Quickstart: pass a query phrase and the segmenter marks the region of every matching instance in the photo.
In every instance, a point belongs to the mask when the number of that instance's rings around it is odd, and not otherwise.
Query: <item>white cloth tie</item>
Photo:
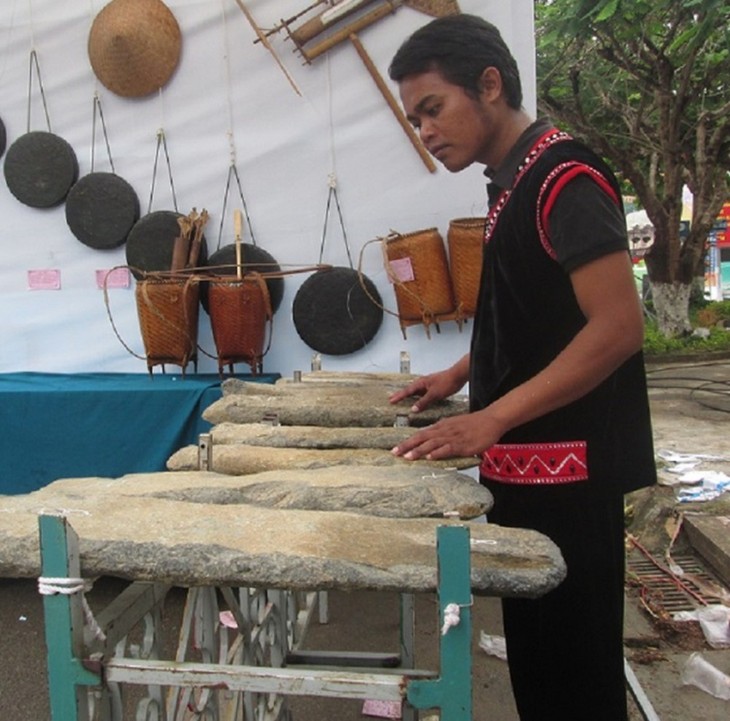
[[[86,624],[95,638],[103,642],[106,638],[105,634],[97,622],[89,606],[84,593],[90,591],[93,584],[85,579],[79,578],[66,578],[40,577],[38,580],[38,590],[41,595],[72,595],[80,593],[84,618]]]
[[[455,603],[448,603],[444,610],[444,622],[441,631],[441,636],[446,635],[450,628],[458,625],[460,621],[460,606]]]

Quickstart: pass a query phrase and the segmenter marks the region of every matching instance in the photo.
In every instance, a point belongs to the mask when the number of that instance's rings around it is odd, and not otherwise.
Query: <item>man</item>
[[[470,352],[448,369],[419,378],[391,397],[392,403],[415,395],[415,413],[469,385],[470,413],[429,425],[392,450],[407,459],[481,455],[480,480],[493,493],[495,503],[488,519],[501,525],[533,528],[550,537],[560,548],[567,565],[567,580],[541,599],[503,599],[503,616],[513,690],[521,721],[624,721],[627,717],[623,662],[623,493],[655,482],[654,456],[642,354],[643,318],[633,278],[619,187],[610,169],[596,155],[545,120],[533,121],[524,109],[517,65],[495,26],[475,16],[459,15],[435,20],[413,34],[396,53],[389,74],[398,83],[404,110],[427,148],[449,171],[456,172],[476,162],[486,166],[490,210],[487,218],[479,303],[474,320]]]

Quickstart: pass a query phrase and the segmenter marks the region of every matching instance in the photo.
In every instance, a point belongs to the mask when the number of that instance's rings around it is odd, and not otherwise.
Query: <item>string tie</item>
[[[79,578],[62,578],[40,577],[38,580],[38,590],[41,595],[73,595],[77,593],[91,591],[92,585],[89,581]]]
[[[95,638],[103,642],[107,639],[101,627],[98,624],[90,608],[84,594],[92,589],[93,584],[89,581],[81,578],[66,578],[40,577],[38,580],[38,589],[40,594],[45,596],[58,595],[64,595],[68,596],[75,595],[80,593],[85,623]]]

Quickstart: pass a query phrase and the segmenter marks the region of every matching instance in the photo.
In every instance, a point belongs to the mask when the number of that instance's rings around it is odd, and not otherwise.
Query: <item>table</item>
[[[163,470],[170,455],[181,447],[197,442],[199,434],[209,430],[211,425],[202,419],[202,411],[221,397],[221,378],[216,374],[192,374],[90,373],[68,374],[22,372],[0,374],[0,448],[4,469],[0,482],[0,494],[17,494],[31,492],[59,478],[90,476],[116,477],[125,473]],[[275,374],[237,374],[238,379],[267,383],[274,383],[280,376]]]
[[[363,660],[342,667],[329,658],[326,666],[287,665],[289,650],[297,650],[296,617],[289,616],[287,598],[267,596],[259,608],[240,601],[232,586],[190,587],[176,658],[163,660],[153,646],[154,635],[147,624],[148,656],[120,653],[129,630],[147,617],[157,617],[167,589],[164,583],[134,582],[94,621],[84,609],[79,540],[65,517],[43,515],[39,517],[42,578],[48,658],[49,691],[53,721],[87,721],[98,716],[109,721],[122,721],[121,703],[110,702],[119,684],[146,687],[147,694],[137,706],[136,717],[184,721],[193,710],[203,718],[218,718],[233,721],[283,721],[289,718],[284,701],[287,695],[308,695],[385,701],[402,706],[403,718],[414,719],[414,709],[439,708],[441,721],[472,721],[471,695],[471,591],[499,592],[501,584],[493,578],[489,568],[500,554],[475,545],[474,534],[486,545],[501,543],[489,537],[488,524],[447,524],[431,518],[415,521],[436,535],[437,572],[433,568],[431,589],[438,592],[441,632],[439,638],[440,672],[416,669],[409,663],[387,668],[372,668]],[[236,628],[236,639],[230,644],[225,624],[219,622],[218,594],[226,601]],[[392,558],[390,570],[408,585],[410,553]],[[560,578],[566,572],[561,558],[538,554],[528,562],[552,563]],[[526,583],[525,595],[537,595],[548,590]],[[516,577],[525,573],[525,557],[511,569]],[[318,533],[314,516],[309,524],[313,541]],[[426,554],[421,554],[420,565],[436,564]],[[371,517],[368,522],[378,525],[385,519]],[[286,571],[277,581],[287,587]],[[96,705],[91,716],[88,703],[91,698]],[[521,533],[521,529],[505,529],[507,533]],[[548,542],[535,533],[532,540]],[[192,647],[195,660],[187,660]],[[364,539],[354,537],[353,546]],[[297,554],[293,546],[285,552]]]
[[[7,496],[2,501],[3,533],[0,575],[24,576],[40,574],[39,587],[45,598],[49,686],[54,721],[86,721],[86,687],[101,705],[112,702],[121,686],[151,687],[134,717],[183,721],[192,702],[202,717],[241,721],[286,721],[285,696],[297,694],[380,700],[402,705],[405,719],[413,719],[413,708],[441,708],[442,721],[470,721],[470,593],[535,597],[552,590],[566,575],[562,556],[550,540],[533,531],[451,518],[455,504],[456,488],[443,502],[443,513],[403,518],[374,514],[385,478],[361,480],[358,507],[350,511],[312,510],[311,492],[299,507],[279,507],[280,494],[268,506],[246,503],[240,491],[244,480],[207,471],[136,474],[114,479],[88,478],[59,480],[32,494]],[[296,653],[311,602],[295,606],[292,599],[331,588],[439,594],[440,675],[413,665],[413,623],[402,613],[402,652],[395,658],[396,666],[374,667],[358,659],[357,669],[327,656]],[[169,586],[189,587],[177,651],[165,659],[152,642],[161,636],[160,611]],[[82,607],[86,580],[105,575],[127,579],[131,583],[92,623]],[[323,478],[323,469],[312,469],[320,497],[332,494],[346,468],[332,467],[335,478]],[[415,468],[412,478],[397,493],[408,494],[426,483],[422,472]],[[465,476],[459,493],[470,496],[487,492]],[[236,624],[235,632],[219,620],[221,597]],[[275,473],[251,483],[284,487]],[[98,709],[104,721],[121,721],[123,715]],[[138,640],[142,625],[146,629],[143,655]]]

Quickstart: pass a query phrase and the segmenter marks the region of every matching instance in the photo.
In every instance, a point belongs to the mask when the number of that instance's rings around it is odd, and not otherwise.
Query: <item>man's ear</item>
[[[479,84],[480,92],[483,96],[485,100],[491,101],[497,99],[502,92],[502,80],[500,71],[492,65],[484,69],[479,79]]]

